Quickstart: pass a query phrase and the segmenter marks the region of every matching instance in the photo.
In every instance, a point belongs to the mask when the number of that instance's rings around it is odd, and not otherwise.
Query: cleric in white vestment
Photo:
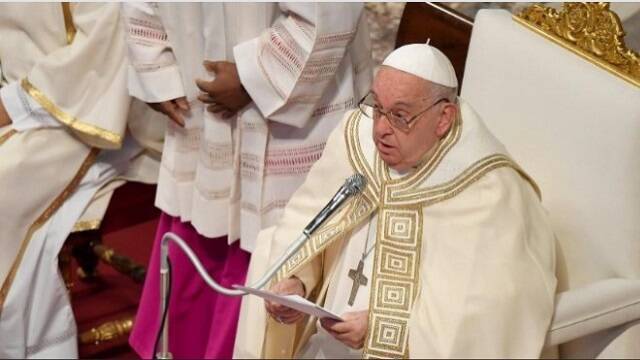
[[[332,196],[346,178],[357,172],[368,180],[365,190],[351,199],[310,237],[309,242],[282,267],[270,289],[276,293],[302,295],[340,316],[344,321],[310,318],[295,310],[251,296],[243,300],[235,357],[359,358],[366,357],[403,358],[540,357],[554,310],[555,278],[555,239],[534,181],[510,158],[506,149],[491,133],[469,103],[456,96],[457,81],[451,63],[438,49],[421,43],[398,48],[388,56],[373,82],[371,93],[363,99],[358,110],[348,112],[340,126],[332,133],[322,156],[288,204],[278,224],[259,233],[257,250],[269,260],[254,257],[249,269],[248,284],[260,277]]]

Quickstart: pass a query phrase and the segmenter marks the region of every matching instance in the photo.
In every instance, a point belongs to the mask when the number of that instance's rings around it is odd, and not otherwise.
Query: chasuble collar
[[[373,123],[364,117],[360,111],[355,110],[346,116],[345,130],[344,134],[348,157],[353,170],[365,176],[368,181],[367,186],[361,194],[349,200],[347,204],[313,234],[307,244],[280,269],[278,279],[284,278],[294,273],[320,253],[336,239],[346,235],[359,224],[369,218],[374,212],[383,209],[393,209],[403,211],[421,211],[422,207],[431,205],[454,197],[491,170],[507,166],[512,168],[531,184],[535,191],[540,195],[537,185],[508,155],[505,148],[489,131],[479,117],[465,101],[460,99],[460,115],[456,120],[450,131],[435,148],[431,157],[416,170],[397,179],[391,179],[388,168],[378,155],[375,145],[371,136]]]
[[[428,205],[453,197],[489,171],[504,166],[512,167],[530,182],[538,194],[538,187],[515,162],[511,160],[505,148],[491,133],[471,106],[460,98],[460,114],[454,122],[450,131],[426,156],[426,160],[416,169],[399,178],[392,178],[388,167],[379,156],[371,136],[373,123],[369,121],[357,110],[352,113],[347,121],[345,136],[350,161],[355,171],[367,177],[369,186],[366,193],[376,202],[390,206],[410,206],[418,204]]]

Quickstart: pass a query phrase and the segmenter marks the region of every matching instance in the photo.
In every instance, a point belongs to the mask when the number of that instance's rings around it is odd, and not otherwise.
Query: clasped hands
[[[336,339],[351,348],[358,349],[363,347],[367,331],[368,323],[368,310],[363,311],[349,312],[341,316],[344,321],[338,321],[326,318],[320,320],[321,326],[331,335]],[[293,324],[301,320],[305,315],[298,311],[279,304],[265,300],[265,306],[268,313],[277,321],[284,324]],[[296,294],[301,296],[305,295],[303,283],[296,277],[286,279],[282,280],[271,287],[270,291],[280,295],[287,295]]]
[[[233,116],[241,109],[252,101],[249,95],[240,81],[236,65],[233,63],[225,61],[211,61],[205,60],[203,64],[206,70],[215,74],[215,78],[210,81],[200,79],[196,79],[196,84],[202,92],[197,99],[207,105],[207,111],[218,114],[223,118],[227,119]],[[184,121],[183,114],[190,110],[189,104],[185,97],[184,97],[157,103],[148,103],[153,109],[166,115],[179,126],[184,127]]]

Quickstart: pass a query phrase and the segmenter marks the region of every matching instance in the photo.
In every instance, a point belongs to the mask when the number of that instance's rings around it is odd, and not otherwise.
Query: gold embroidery
[[[373,172],[364,156],[360,143],[359,136],[359,125],[362,114],[360,111],[356,110],[351,115],[347,121],[347,124],[345,134],[345,141],[347,145],[349,160],[354,170],[367,178],[367,187],[365,191],[373,199],[377,200],[382,179],[376,176],[377,172]]]
[[[27,78],[21,80],[21,85],[26,92],[35,100],[51,115],[64,124],[77,131],[88,136],[98,138],[105,141],[115,147],[120,147],[122,143],[122,136],[108,130],[86,123],[82,122],[76,118],[66,113],[48,98],[39,90],[32,85]]]
[[[460,116],[457,116],[450,131],[440,143],[438,144],[433,156],[420,168],[417,171],[410,175],[396,180],[391,180],[388,174],[389,168],[385,165],[380,167],[385,170],[389,179],[389,192],[393,191],[393,189],[403,189],[414,188],[424,182],[438,166],[444,157],[449,151],[460,139],[462,132],[462,120]]]
[[[513,17],[515,21],[602,68],[636,86],[640,87],[640,54],[626,47],[624,40],[625,33],[619,18],[615,13],[610,10],[608,3],[565,3],[560,11],[538,4],[529,6]]]
[[[17,133],[18,132],[14,129],[11,129],[1,136],[0,137],[0,145],[4,144],[8,139]]]
[[[408,337],[409,333],[408,324],[411,314],[412,305],[418,292],[419,280],[419,268],[422,244],[422,228],[423,218],[421,205],[399,208],[383,204],[378,213],[378,227],[370,296],[369,311],[369,318],[370,330],[365,341],[363,353],[364,358],[380,357],[389,358],[409,358],[408,345]]]
[[[86,173],[93,164],[99,153],[99,149],[93,148],[88,154],[75,175],[71,181],[35,221],[29,228],[22,242],[20,249],[0,290],[0,314],[2,313],[2,309],[12,283],[27,247],[33,235],[42,225],[46,223],[49,219],[62,205],[66,200],[75,190]]]
[[[66,36],[67,44],[71,44],[75,37],[77,31],[74,24],[69,2],[62,2],[62,7],[65,25],[66,32]]]
[[[479,160],[473,164],[465,171],[449,182],[433,187],[416,191],[408,192],[400,192],[392,199],[395,205],[420,203],[424,206],[431,205],[444,200],[452,198],[458,194],[490,171],[502,167],[510,167],[514,169],[530,183],[540,198],[540,191],[536,183],[516,164],[509,158],[502,154],[495,154]]]
[[[363,352],[364,357],[409,357],[408,337],[409,333],[408,323],[410,318],[412,305],[419,290],[420,258],[422,253],[423,219],[423,208],[455,196],[490,171],[505,166],[512,167],[531,183],[535,190],[540,192],[533,181],[507,155],[495,154],[479,160],[449,182],[425,189],[418,188],[431,174],[448,152],[460,140],[462,129],[462,118],[457,119],[452,130],[438,146],[433,157],[412,175],[396,180],[391,179],[386,164],[374,153],[373,171],[361,148],[359,128],[361,116],[356,110],[347,121],[345,135],[349,160],[355,171],[368,178],[367,190],[351,201],[346,209],[336,215],[337,220],[323,226],[312,238],[279,272],[278,280],[287,277],[322,253],[327,246],[343,236],[349,236],[352,229],[370,216],[374,211],[378,211],[378,225],[369,307],[369,328]]]
[[[307,264],[316,256],[320,254],[324,249],[342,236],[346,236],[359,224],[370,216],[377,207],[377,203],[373,201],[365,194],[361,194],[351,199],[343,209],[333,217],[340,220],[330,221],[321,226],[311,237],[307,243],[292,257],[283,266],[279,271],[275,281],[277,281],[290,276]]]
[[[80,221],[76,222],[71,232],[75,233],[76,232],[80,232],[92,230],[96,230],[96,229],[100,228],[101,223],[102,219],[93,219],[95,220],[90,220]]]

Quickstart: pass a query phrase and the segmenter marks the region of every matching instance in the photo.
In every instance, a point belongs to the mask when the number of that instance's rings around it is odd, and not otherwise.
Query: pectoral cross
[[[348,303],[351,307],[352,306],[360,286],[366,286],[368,281],[367,277],[363,273],[364,264],[363,260],[360,260],[356,269],[350,269],[348,275],[353,281],[353,283]]]

